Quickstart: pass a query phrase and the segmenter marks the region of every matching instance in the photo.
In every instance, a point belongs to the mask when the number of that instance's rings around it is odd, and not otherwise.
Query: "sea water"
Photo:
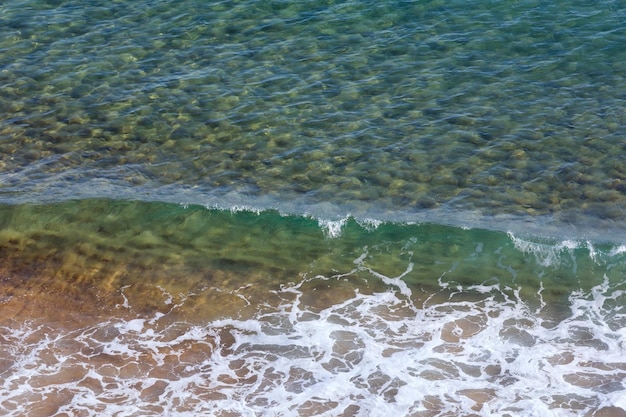
[[[493,416],[626,416],[626,159],[626,52],[625,6],[619,1],[546,4],[534,1],[468,2],[447,1],[111,1],[6,1],[0,7],[0,414],[11,416],[199,416]]]

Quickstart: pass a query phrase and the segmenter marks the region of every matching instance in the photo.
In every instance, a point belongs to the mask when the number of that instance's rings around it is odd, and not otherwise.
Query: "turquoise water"
[[[0,406],[10,415],[166,415],[267,416],[623,415],[626,344],[624,298],[626,210],[626,49],[626,6],[620,1],[545,4],[534,1],[468,2],[444,1],[110,1],[4,1],[0,7],[0,257]]]

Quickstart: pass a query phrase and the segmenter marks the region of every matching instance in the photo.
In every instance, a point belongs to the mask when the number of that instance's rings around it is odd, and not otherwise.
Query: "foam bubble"
[[[614,256],[626,253],[626,245],[621,245],[617,247],[612,249],[609,253],[610,256]]]
[[[370,231],[377,229],[378,227],[384,223],[384,221],[371,218],[365,218],[363,219],[356,219],[357,223],[362,227],[367,230]]]
[[[117,326],[120,330],[121,331],[125,332],[129,331],[136,332],[141,332],[143,329],[145,320],[141,319],[135,319],[127,322],[122,325],[121,324]]]
[[[590,256],[593,259],[595,255],[595,251],[590,243],[585,244],[571,240],[564,240],[560,242],[553,243],[547,242],[540,242],[528,240],[522,238],[515,235],[509,231],[508,235],[516,248],[523,253],[530,253],[534,255],[538,263],[544,267],[557,266],[564,260],[563,252],[571,254],[573,251],[582,247],[588,247]]]
[[[324,231],[325,235],[331,238],[338,238],[341,234],[343,228],[349,218],[349,216],[339,220],[335,220],[319,219],[318,222],[320,228]]]

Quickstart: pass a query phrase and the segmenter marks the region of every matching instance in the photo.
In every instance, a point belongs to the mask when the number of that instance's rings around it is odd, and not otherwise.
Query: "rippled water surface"
[[[320,213],[422,218],[441,212],[439,219],[459,216],[464,221],[500,214],[589,229],[623,227],[625,214],[624,99],[626,66],[624,12],[621,2],[577,2],[549,5],[532,2],[480,2],[470,7],[464,2],[410,1],[362,2],[172,2],[168,1],[124,2],[21,1],[4,3],[0,13],[0,83],[3,93],[0,109],[5,116],[0,133],[3,196],[10,201],[35,201],[88,196],[127,197],[228,205],[244,202],[259,207],[285,207],[301,213],[321,205]]]
[[[626,226],[626,6],[625,2],[456,1],[117,1],[9,0],[0,4],[0,412],[12,416],[144,416],[148,415],[285,416],[626,416],[625,254]]]

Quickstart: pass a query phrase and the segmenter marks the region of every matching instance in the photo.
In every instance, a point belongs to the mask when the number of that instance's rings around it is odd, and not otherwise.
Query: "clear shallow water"
[[[620,2],[591,3],[479,2],[470,7],[461,2],[133,2],[9,1],[0,6],[0,216],[1,404],[9,415],[389,415],[617,415],[624,410],[624,230],[626,225],[624,5]]]
[[[547,328],[537,314],[515,298],[503,298],[497,289],[479,287],[472,300],[428,300],[418,308],[398,292],[359,295],[321,310],[302,306],[300,287],[283,290],[284,306],[266,311],[253,320],[225,319],[201,325],[167,321],[167,315],[123,320],[115,318],[60,331],[56,326],[30,324],[17,329],[3,327],[3,354],[15,360],[4,360],[3,405],[10,415],[157,415],[388,415],[391,411],[403,415],[620,415],[618,407],[625,408],[622,382],[626,371],[623,361],[624,338],[623,321],[608,313],[604,303],[623,302],[623,296],[601,296],[605,288],[597,288],[591,297],[572,294],[572,317]]]
[[[482,2],[468,8],[465,2],[418,2],[390,1],[377,4],[358,2],[118,2],[114,3],[21,1],[4,3],[1,10],[0,77],[3,93],[0,110],[5,116],[0,133],[3,198],[9,201],[45,201],[82,197],[144,198],[228,207],[242,202],[259,208],[287,208],[301,214],[316,209],[320,215],[343,217],[347,211],[357,216],[426,220],[440,211],[437,222],[459,218],[458,225],[506,214],[508,223],[530,219],[558,228],[572,225],[583,231],[623,232],[625,205],[624,136],[625,12],[621,2],[541,4],[534,2]]]
[[[227,211],[161,203],[82,200],[46,205],[2,206],[2,270],[0,337],[1,403],[9,415],[356,415],[526,415],[615,415],[624,406],[625,290],[626,249],[623,244],[599,244],[587,241],[553,241],[479,229],[464,229],[434,224],[360,224],[350,218],[338,224],[272,212]]]

